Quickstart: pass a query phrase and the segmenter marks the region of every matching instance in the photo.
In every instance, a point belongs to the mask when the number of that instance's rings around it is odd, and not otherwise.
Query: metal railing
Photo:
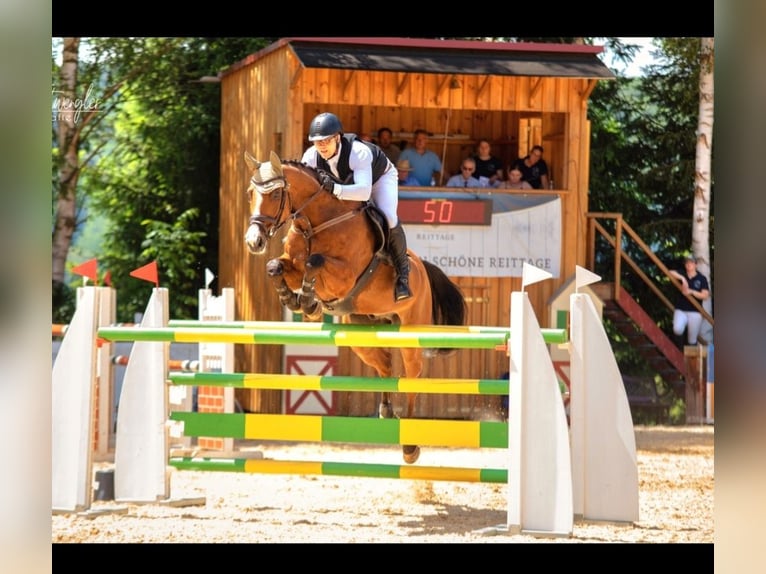
[[[628,253],[623,248],[624,243],[632,241],[667,278],[678,291],[682,293],[680,283],[671,276],[670,271],[624,219],[620,213],[599,212],[601,213],[587,213],[588,229],[586,252],[587,260],[586,264],[588,268],[594,269],[596,261],[596,252],[597,234],[607,241],[614,249],[614,294],[620,293],[623,260],[646,285],[653,292],[672,313],[675,306],[664,294],[653,279],[647,275]],[[704,319],[714,326],[714,319],[702,306],[699,301],[689,295],[685,295],[695,309],[701,313]],[[614,220],[614,234],[607,229],[599,220]]]

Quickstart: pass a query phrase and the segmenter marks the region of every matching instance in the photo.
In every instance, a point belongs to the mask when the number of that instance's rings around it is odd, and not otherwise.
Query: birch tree
[[[714,111],[714,37],[701,38],[700,53],[699,97],[699,111],[696,152],[696,160],[692,233],[692,250],[698,261],[698,271],[710,280],[710,245],[709,241],[710,223],[710,211],[712,146]],[[712,341],[711,325],[706,321],[701,335],[707,340]],[[702,305],[709,314],[712,309],[712,282],[709,287],[711,295]]]
[[[79,149],[80,133],[75,121],[88,122],[92,113],[80,114],[75,109],[80,38],[68,37],[63,39],[62,50],[62,62],[59,72],[59,87],[54,92],[54,118],[57,127],[58,165],[56,186],[57,190],[52,245],[52,278],[54,283],[63,283],[64,279],[66,259],[76,226],[77,205],[76,200],[76,191],[79,174]]]

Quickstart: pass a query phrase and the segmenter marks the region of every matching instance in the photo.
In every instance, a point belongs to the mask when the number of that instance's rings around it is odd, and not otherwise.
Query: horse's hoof
[[[379,418],[389,419],[394,417],[394,413],[393,408],[390,402],[383,402],[379,404]]]
[[[403,459],[407,464],[411,464],[415,463],[418,459],[420,454],[420,450],[419,446],[413,445],[404,445],[402,451],[403,449]]]

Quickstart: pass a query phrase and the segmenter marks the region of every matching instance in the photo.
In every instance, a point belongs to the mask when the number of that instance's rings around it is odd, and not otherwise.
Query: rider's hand
[[[325,190],[331,193],[335,193],[335,188],[336,184],[335,183],[329,174],[325,173],[320,173],[319,178],[320,186]]]

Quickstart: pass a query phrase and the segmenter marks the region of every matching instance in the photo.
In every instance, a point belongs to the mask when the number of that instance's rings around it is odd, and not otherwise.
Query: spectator
[[[482,183],[482,187],[498,187],[503,179],[503,162],[498,158],[491,154],[491,145],[488,139],[479,139],[475,154],[473,157],[476,167],[474,175]]]
[[[532,189],[532,186],[527,181],[523,181],[521,170],[517,167],[510,167],[508,171],[508,180],[502,183],[500,187],[507,189]]]
[[[373,139],[370,135],[370,134],[366,132],[361,132],[363,133],[359,134],[359,139],[366,142],[375,143]]]
[[[518,159],[512,164],[512,167],[518,167],[522,173],[522,179],[530,184],[535,189],[548,189],[549,185],[548,170],[547,163],[542,159],[543,151],[543,146],[536,145],[531,148],[529,155]]]
[[[414,146],[402,150],[398,159],[407,159],[413,169],[413,174],[421,186],[427,186],[432,185],[432,179],[435,185],[442,185],[441,176],[442,164],[437,154],[427,148],[429,134],[425,129],[416,129],[414,133]]]
[[[404,159],[397,162],[396,168],[398,172],[398,177],[399,185],[404,186],[420,186],[419,181],[412,174],[412,169],[408,160]]]
[[[702,325],[703,316],[685,296],[689,295],[701,303],[709,297],[709,285],[706,277],[697,272],[697,265],[695,255],[689,255],[685,258],[683,274],[675,270],[670,270],[670,275],[681,282],[681,291],[676,300],[673,318],[673,332],[681,341],[685,329],[687,333],[687,341],[689,345],[696,345]]]
[[[475,161],[471,158],[467,158],[463,160],[461,167],[461,173],[450,177],[446,184],[447,187],[481,187],[480,181],[475,177],[473,175],[475,171],[476,167]]]
[[[377,135],[378,140],[377,144],[394,165],[398,162],[401,151],[399,147],[396,144],[392,143],[392,139],[393,135],[391,129],[387,127],[383,127],[378,130]]]

